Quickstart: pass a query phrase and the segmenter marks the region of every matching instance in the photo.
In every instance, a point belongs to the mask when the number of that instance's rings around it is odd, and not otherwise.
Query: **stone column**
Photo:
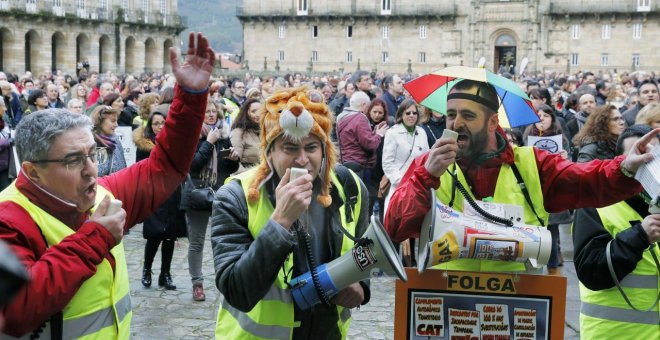
[[[145,70],[145,44],[143,39],[141,37],[139,40],[136,38],[134,51],[135,55],[134,64],[134,72],[136,76],[146,71]]]
[[[90,66],[90,70],[98,71],[100,70],[99,45],[99,34],[89,34],[89,50],[87,51],[87,55]]]

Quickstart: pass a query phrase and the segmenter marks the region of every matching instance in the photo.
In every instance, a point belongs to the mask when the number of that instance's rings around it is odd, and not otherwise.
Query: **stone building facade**
[[[660,39],[660,0],[243,0],[236,13],[243,26],[244,63],[254,70],[329,71],[353,70],[358,68],[394,72],[426,72],[449,65],[475,66],[484,61],[487,68],[497,71],[502,67],[517,73],[523,63],[527,70],[547,70],[573,73],[579,70],[660,70],[660,55],[657,51]]]
[[[185,28],[181,18],[178,14],[176,0],[0,0],[0,69],[16,73],[27,71],[37,74],[46,71],[60,70],[66,73],[75,74],[77,62],[89,62],[89,70],[139,74],[146,71],[161,72],[168,72],[170,68],[167,53],[168,47],[180,45],[179,33]]]

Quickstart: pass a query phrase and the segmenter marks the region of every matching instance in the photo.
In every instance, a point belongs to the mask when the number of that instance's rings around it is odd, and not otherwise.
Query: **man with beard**
[[[564,159],[560,155],[529,147],[511,147],[506,141],[505,134],[499,125],[498,108],[498,98],[494,88],[488,84],[464,79],[454,86],[447,97],[447,128],[460,134],[457,141],[447,138],[439,138],[428,153],[419,157],[411,164],[392,197],[385,219],[385,226],[393,241],[399,242],[412,237],[418,237],[424,217],[431,207],[430,189],[434,189],[437,199],[461,213],[465,204],[463,194],[455,188],[463,186],[473,199],[521,206],[524,210],[524,223],[528,225],[547,225],[548,213],[583,207],[601,207],[614,203],[641,192],[641,185],[630,177],[641,164],[652,159],[651,155],[646,153],[646,142],[660,132],[660,128],[637,142],[631,153],[626,157],[620,156],[615,159],[576,164]],[[469,259],[460,259],[441,265],[441,269],[477,271],[524,271],[524,265],[520,263]]]

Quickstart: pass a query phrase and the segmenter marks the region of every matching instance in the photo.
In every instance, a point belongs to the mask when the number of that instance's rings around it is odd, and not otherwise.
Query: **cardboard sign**
[[[119,141],[121,142],[127,167],[135,163],[136,161],[136,146],[133,140],[133,132],[132,127],[127,127],[124,126],[116,128],[115,132]]]
[[[484,339],[532,339],[563,339],[567,281],[566,277],[522,274],[465,272],[459,271],[429,270],[420,275],[415,268],[407,268],[408,282],[396,281],[394,338],[418,340],[425,339],[465,339],[469,340]]]

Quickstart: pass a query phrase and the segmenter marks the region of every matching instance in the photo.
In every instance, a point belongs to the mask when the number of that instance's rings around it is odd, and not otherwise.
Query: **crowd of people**
[[[595,257],[586,253],[601,249],[614,236],[603,231],[612,220],[595,221],[600,208],[634,197],[640,190],[639,184],[625,176],[612,177],[620,168],[637,169],[640,159],[624,160],[622,138],[639,137],[660,127],[660,101],[657,75],[648,72],[567,74],[539,72],[514,79],[529,97],[540,122],[526,126],[501,129],[495,110],[466,99],[455,99],[445,115],[417,104],[402,86],[414,76],[359,71],[344,74],[265,76],[224,77],[187,79],[179,73],[132,76],[82,71],[75,77],[57,72],[38,75],[0,72],[0,190],[20,191],[44,204],[53,217],[86,230],[86,236],[98,240],[92,267],[112,257],[111,266],[126,266],[119,253],[109,254],[108,249],[136,224],[142,222],[145,245],[142,285],[152,286],[152,264],[160,246],[162,258],[158,286],[176,290],[170,270],[176,238],[189,237],[188,261],[194,301],[205,301],[202,266],[205,235],[210,223],[216,269],[216,283],[223,297],[216,333],[240,335],[246,313],[255,322],[254,329],[268,333],[276,319],[257,310],[269,307],[262,299],[265,291],[279,292],[288,279],[285,265],[296,276],[305,271],[305,237],[295,235],[303,227],[317,249],[315,256],[326,263],[352,247],[321,231],[339,222],[360,235],[372,214],[380,216],[393,240],[400,243],[405,265],[415,266],[414,241],[429,204],[429,189],[435,189],[439,199],[454,202],[456,181],[467,188],[476,199],[490,198],[525,206],[525,222],[547,226],[552,233],[552,251],[547,273],[560,276],[563,263],[559,242],[559,225],[579,220],[591,226],[587,234],[576,234],[576,260],[579,278],[596,290],[605,284],[588,271]],[[41,162],[59,162],[68,169],[86,170],[87,158],[96,163],[98,182],[108,192],[124,201],[125,216],[115,216],[113,234],[96,234],[86,218],[110,230],[102,215],[88,212],[93,204],[99,212],[109,203],[91,200],[51,202],[36,188],[47,187],[67,197],[37,164]],[[19,122],[26,119],[31,124],[56,124],[52,109],[64,109],[71,113],[62,129],[74,137],[80,127],[90,125],[93,145],[80,145],[84,153],[52,160],[47,148],[28,152],[22,144],[34,142]],[[311,338],[330,325],[338,325],[334,334],[345,337],[345,310],[369,302],[369,282],[361,282],[344,290],[334,301],[339,307],[313,311],[292,335]],[[359,179],[361,212],[349,221],[331,219],[343,203],[335,191],[326,192],[334,166],[350,169]],[[312,131],[293,139],[283,122],[269,123],[268,117],[296,111],[293,101],[313,113]],[[517,168],[534,198],[501,197],[498,175],[501,167]],[[140,169],[128,165],[116,129],[120,126],[132,127]],[[193,208],[186,204],[191,188],[211,188],[216,194],[213,208]],[[460,260],[445,268],[467,270],[521,270],[515,264],[495,266],[484,261]],[[490,88],[474,82],[463,82],[451,90],[497,102]],[[562,147],[550,151],[520,146],[533,146],[534,137],[558,136]],[[11,331],[15,334],[33,330],[51,315],[39,314]],[[61,310],[77,292],[70,288],[43,313]],[[137,194],[120,186],[129,181],[156,183]],[[267,268],[250,288],[244,283],[257,265]],[[193,144],[173,146],[174,137],[190,134],[183,130],[200,131],[188,139]],[[304,313],[282,309],[291,319],[278,324],[287,328]],[[309,175],[292,180],[289,167],[307,168]],[[458,142],[440,139],[446,127],[459,133]],[[206,106],[205,113],[183,119],[182,112]],[[643,222],[630,237],[643,235],[650,223]],[[76,275],[81,283],[94,275],[89,269]],[[17,164],[11,148],[16,145],[17,153],[29,166]],[[640,258],[645,242],[637,241],[634,255]],[[598,246],[587,241],[595,235],[603,240]],[[178,164],[164,166],[164,159],[171,156]],[[36,301],[45,296],[24,296],[24,301]],[[57,211],[74,211],[79,208],[72,218]],[[125,220],[125,226],[116,231],[117,220]],[[178,148],[193,148],[174,157]],[[7,241],[13,234],[2,231],[1,237]],[[343,194],[349,186],[335,184]],[[89,268],[90,264],[76,260],[80,267]],[[43,294],[58,287],[49,284]],[[649,215],[636,211],[640,220]],[[258,226],[247,215],[265,224]],[[201,129],[192,128],[198,118]],[[287,259],[292,248],[296,258]],[[325,320],[315,326],[311,319]],[[278,237],[261,237],[265,232]],[[61,268],[62,278],[70,273]],[[177,185],[187,180],[192,185]]]

